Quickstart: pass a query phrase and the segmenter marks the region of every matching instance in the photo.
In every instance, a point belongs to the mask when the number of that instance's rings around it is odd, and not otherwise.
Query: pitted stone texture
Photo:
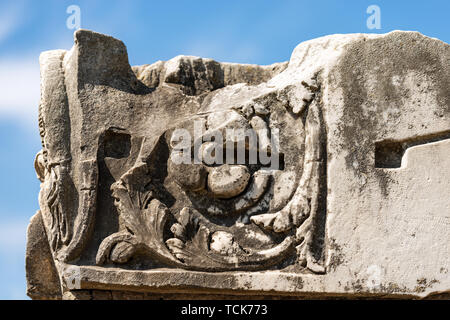
[[[35,167],[42,184],[39,199],[41,213],[33,218],[28,235],[27,260],[28,293],[32,298],[95,299],[140,299],[161,296],[176,298],[178,294],[201,298],[204,294],[253,297],[342,297],[427,298],[445,297],[450,291],[450,196],[450,45],[414,32],[395,31],[384,35],[366,34],[333,35],[299,43],[288,62],[262,66],[221,63],[205,58],[183,56],[150,65],[129,67],[125,45],[120,40],[85,30],[75,32],[75,44],[71,51],[52,51],[41,54],[41,97],[39,123],[44,149],[36,156]],[[172,134],[181,128],[194,137],[184,151],[193,159],[199,155],[211,155],[217,146],[242,143],[246,153],[253,151],[270,154],[270,166],[260,156],[256,163],[215,164],[205,161],[177,164],[170,157],[176,151]],[[252,145],[243,137],[229,137],[225,133],[228,128],[251,130],[259,143]],[[76,288],[67,286],[75,276],[64,271],[71,267],[76,271]],[[44,261],[35,258],[38,251],[46,252]],[[201,124],[199,137],[195,121]]]
[[[58,275],[48,243],[43,224],[40,212],[38,211],[31,219],[27,234],[26,268],[27,278],[27,295],[36,300],[56,300],[61,299],[61,288]]]

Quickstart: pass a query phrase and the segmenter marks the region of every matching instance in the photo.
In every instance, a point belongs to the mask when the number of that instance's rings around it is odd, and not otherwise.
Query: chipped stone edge
[[[271,271],[255,272],[230,272],[212,273],[170,269],[144,270],[140,271],[123,269],[86,266],[80,266],[80,287],[75,290],[107,290],[133,292],[160,293],[223,294],[241,296],[249,295],[294,296],[302,297],[349,298],[348,293],[352,292],[351,298],[416,299],[433,299],[442,295],[445,297],[450,291],[433,291],[431,287],[421,292],[398,287],[374,289],[370,290],[364,287],[357,290],[344,285],[336,289],[328,280],[328,275],[300,274],[288,272]]]

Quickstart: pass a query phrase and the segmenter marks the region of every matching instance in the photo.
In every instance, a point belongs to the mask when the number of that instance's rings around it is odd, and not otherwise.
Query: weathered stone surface
[[[265,66],[230,64],[186,55],[144,66],[130,67],[123,42],[85,29],[75,32],[75,46],[69,51],[51,51],[41,54],[41,95],[39,123],[44,149],[36,157],[35,168],[42,183],[39,198],[41,212],[31,223],[28,237],[27,270],[30,297],[74,299],[134,299],[194,297],[264,296],[274,298],[444,297],[450,293],[450,85],[450,45],[414,32],[395,31],[384,35],[365,34],[333,35],[302,43],[295,49],[289,62]],[[50,270],[52,259],[37,261],[36,252],[47,242],[56,272]],[[37,231],[42,219],[43,230]]]
[[[58,275],[49,246],[40,212],[38,211],[31,219],[30,224],[28,228],[27,235],[26,266],[27,282],[27,295],[34,299],[38,300],[42,299],[49,300],[56,300],[61,299],[61,287]]]

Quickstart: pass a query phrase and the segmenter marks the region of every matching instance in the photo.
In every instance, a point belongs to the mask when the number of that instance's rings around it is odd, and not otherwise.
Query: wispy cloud
[[[19,27],[23,20],[21,16],[23,11],[24,7],[23,3],[14,2],[7,5],[9,6],[4,6],[0,7],[0,44],[14,33],[15,30]]]
[[[40,79],[38,57],[18,57],[16,58],[0,58],[0,87],[2,91],[0,95],[0,117],[6,116],[15,118],[20,121],[24,121],[28,123],[37,121],[37,117],[40,89]]]
[[[24,56],[0,56],[0,86],[1,90],[0,99],[0,118],[5,117],[12,118],[26,124],[37,121],[37,113],[39,98],[39,70],[38,57]],[[26,8],[26,2],[22,1],[14,1],[7,4],[0,5],[0,46],[9,38],[11,38],[20,27],[24,21],[24,16]]]

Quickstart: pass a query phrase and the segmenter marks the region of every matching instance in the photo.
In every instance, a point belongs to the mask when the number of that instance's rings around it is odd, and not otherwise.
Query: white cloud
[[[31,58],[27,57],[18,57],[16,58],[0,58],[0,118],[5,116],[17,118],[17,120],[21,121],[37,123],[37,119],[40,90],[40,78],[38,58],[36,57]]]
[[[19,56],[0,57],[0,118],[7,116],[12,117],[25,124],[36,123],[37,119],[39,96],[39,70],[38,57]],[[17,1],[0,7],[0,44],[12,36],[17,29],[23,22],[23,16],[25,8],[25,2],[21,2]]]
[[[8,6],[0,8],[0,44],[9,37],[10,37],[17,28],[22,23],[23,19],[21,15],[24,9],[23,4],[13,3]]]
[[[3,14],[0,18],[1,23],[0,24],[0,43],[7,39],[14,29],[15,29],[17,20],[10,16]]]

